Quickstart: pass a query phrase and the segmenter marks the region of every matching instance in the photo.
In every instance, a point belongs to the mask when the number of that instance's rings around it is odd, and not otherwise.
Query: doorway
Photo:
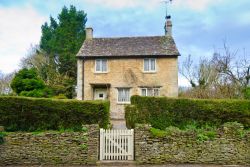
[[[94,100],[107,100],[108,98],[107,93],[107,89],[103,88],[95,88],[94,91]]]

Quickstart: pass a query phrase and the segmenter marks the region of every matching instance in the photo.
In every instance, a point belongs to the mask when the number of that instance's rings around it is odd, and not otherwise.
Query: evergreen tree
[[[52,90],[47,87],[46,86],[44,82],[38,76],[35,70],[36,69],[27,69],[25,68],[21,70],[16,74],[11,83],[11,87],[15,93],[16,93],[21,96],[38,97],[51,97],[52,95]]]
[[[67,91],[65,93],[69,99],[73,97],[74,88],[76,84],[76,77],[77,73],[76,72],[77,66],[76,59],[76,55],[79,50],[85,39],[85,25],[87,21],[87,14],[83,11],[77,11],[75,7],[71,5],[69,9],[67,7],[63,7],[61,12],[58,16],[58,22],[52,17],[50,17],[50,25],[46,22],[42,27],[42,36],[40,42],[40,48],[48,54],[50,61],[50,63],[55,69],[59,74],[67,76],[70,80],[63,83],[68,83],[67,87]]]

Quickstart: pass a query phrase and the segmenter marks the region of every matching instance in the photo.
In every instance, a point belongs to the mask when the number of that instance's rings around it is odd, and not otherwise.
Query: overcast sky
[[[84,10],[87,14],[88,19],[87,26],[94,28],[94,37],[139,36],[164,35],[164,28],[165,6],[162,0],[67,0],[0,0],[0,71],[7,73],[19,69],[20,59],[25,56],[30,46],[39,43],[41,32],[41,26],[44,22],[49,20],[50,15],[56,18],[62,7],[72,5],[76,6],[78,10]],[[208,57],[212,55],[214,49],[218,49],[223,45],[223,41],[226,40],[228,45],[233,49],[241,49],[245,48],[249,57],[250,53],[250,0],[174,0],[169,10],[172,16],[173,26],[173,35],[180,52],[181,53],[180,62],[190,54],[198,61],[200,57],[204,56]],[[179,77],[179,85],[187,85],[187,82],[181,77]]]

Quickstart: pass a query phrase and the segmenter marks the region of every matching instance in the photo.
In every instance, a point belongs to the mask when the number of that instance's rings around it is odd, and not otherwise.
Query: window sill
[[[130,102],[117,102],[118,105],[122,105],[131,104]]]
[[[143,71],[143,73],[150,74],[154,74],[158,72],[156,71]]]
[[[107,74],[109,72],[94,72],[94,74]]]

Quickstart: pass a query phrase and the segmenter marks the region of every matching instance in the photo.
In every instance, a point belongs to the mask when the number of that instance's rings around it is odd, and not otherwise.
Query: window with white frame
[[[107,72],[107,60],[105,59],[96,59],[95,62],[95,72],[101,72],[99,73],[106,72]]]
[[[118,103],[129,103],[130,101],[130,89],[128,88],[118,88],[118,101],[117,99]]]
[[[160,96],[160,89],[158,88],[141,88],[141,95],[144,96]]]
[[[148,59],[144,59],[144,72],[155,72],[156,70],[156,59],[154,58],[146,58]]]

